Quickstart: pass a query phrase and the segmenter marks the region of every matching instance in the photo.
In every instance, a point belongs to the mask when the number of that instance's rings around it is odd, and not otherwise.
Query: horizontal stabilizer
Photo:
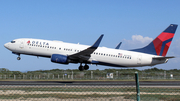
[[[167,57],[153,57],[153,59],[164,59],[175,58],[174,56],[171,56]]]

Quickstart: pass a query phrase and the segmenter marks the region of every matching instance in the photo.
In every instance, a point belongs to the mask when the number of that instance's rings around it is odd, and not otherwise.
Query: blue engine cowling
[[[64,64],[68,64],[69,62],[68,61],[68,57],[64,55],[57,54],[53,54],[51,57],[51,62],[59,63]]]

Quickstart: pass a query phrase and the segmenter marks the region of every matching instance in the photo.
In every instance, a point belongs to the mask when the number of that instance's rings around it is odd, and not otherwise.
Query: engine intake
[[[64,64],[69,64],[68,59],[68,57],[64,55],[56,54],[52,54],[51,58],[51,62],[59,63]]]

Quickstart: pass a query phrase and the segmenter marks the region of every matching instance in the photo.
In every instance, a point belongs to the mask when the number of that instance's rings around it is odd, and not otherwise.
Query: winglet
[[[116,47],[115,49],[119,49],[122,43],[121,41]]]
[[[97,40],[91,47],[92,48],[97,48],[99,45],[104,35],[102,34]]]

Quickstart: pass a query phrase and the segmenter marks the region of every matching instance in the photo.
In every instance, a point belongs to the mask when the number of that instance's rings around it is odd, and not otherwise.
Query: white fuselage
[[[51,58],[52,54],[59,54],[68,56],[79,52],[86,49],[91,46],[77,44],[67,43],[59,41],[52,41],[37,39],[33,39],[23,38],[21,39],[12,40],[16,42],[14,43],[10,42],[5,44],[4,46],[11,51],[18,54],[24,54],[38,56],[47,57]],[[142,53],[138,52],[130,51],[115,49],[108,48],[102,47],[98,47],[91,55],[88,61],[90,63],[93,61],[98,61],[97,66],[98,64],[103,65],[119,67],[134,67],[147,66],[151,66],[167,62],[167,59],[158,60],[154,60],[151,58],[156,57],[162,57],[160,56]]]

